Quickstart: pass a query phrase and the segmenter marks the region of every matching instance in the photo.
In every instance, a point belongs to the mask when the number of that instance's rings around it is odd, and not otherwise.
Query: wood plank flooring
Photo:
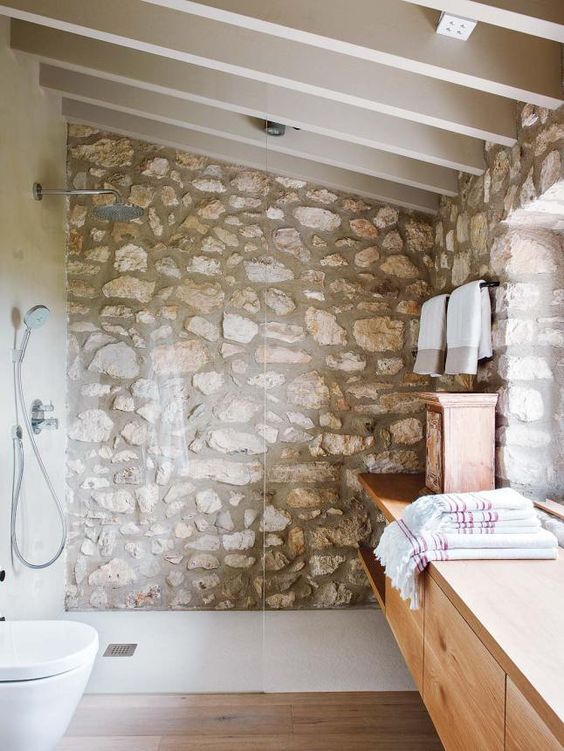
[[[442,747],[426,711],[417,692],[379,692],[373,693],[246,694],[214,695],[92,695],[83,698],[67,734],[56,751],[442,751]]]

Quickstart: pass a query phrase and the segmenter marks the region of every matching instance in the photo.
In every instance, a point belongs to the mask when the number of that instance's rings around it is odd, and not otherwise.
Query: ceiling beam
[[[550,41],[521,34],[498,26],[480,26],[472,34],[470,40],[462,44],[434,33],[439,14],[396,0],[355,0],[353,13],[349,0],[301,0],[297,3],[280,0],[143,0],[147,3],[270,35],[406,70],[548,107],[556,107],[561,95],[559,69],[560,51],[558,45]]]
[[[11,43],[13,48],[29,53],[54,65],[139,87],[145,90],[205,104],[257,118],[269,119],[316,133],[472,174],[482,174],[484,167],[483,144],[477,139],[363,109],[220,72],[156,56],[19,21],[12,21]]]
[[[426,191],[333,167],[277,152],[268,152],[263,148],[250,145],[124,113],[64,98],[62,104],[63,115],[70,121],[87,124],[115,133],[191,152],[277,174],[301,178],[311,182],[375,200],[393,204],[430,214],[437,213],[439,199],[437,195]]]
[[[440,10],[488,24],[494,25],[525,34],[533,35],[564,44],[564,5],[561,0],[489,0],[485,1],[473,0],[405,0],[410,3]]]
[[[201,104],[150,92],[123,84],[54,67],[40,65],[40,84],[72,99],[106,107],[122,112],[149,118],[157,121],[214,135],[278,152],[313,160],[323,164],[339,167],[355,172],[385,179],[445,195],[455,196],[458,191],[458,176],[454,171],[355,144],[289,128],[283,138],[265,137],[264,121]]]
[[[514,105],[512,101],[481,91],[332,52],[262,34],[132,0],[95,0],[12,0],[0,4],[0,11],[14,17],[172,59],[234,74],[238,76],[410,120],[506,145],[515,141]]]

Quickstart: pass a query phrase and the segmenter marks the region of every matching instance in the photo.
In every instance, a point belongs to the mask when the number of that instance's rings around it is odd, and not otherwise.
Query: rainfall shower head
[[[120,194],[116,190],[111,188],[97,189],[45,189],[38,183],[34,183],[33,188],[33,197],[37,200],[42,200],[44,195],[112,195],[116,198],[115,203],[96,206],[93,210],[94,215],[100,219],[110,221],[127,222],[141,217],[144,213],[142,208],[135,205],[123,203]]]
[[[36,305],[29,309],[24,316],[24,323],[29,330],[40,328],[46,321],[50,313],[49,309],[43,305]]]
[[[95,207],[92,211],[97,218],[104,220],[123,222],[131,221],[142,216],[144,212],[142,208],[135,205],[118,202],[111,204],[107,204]]]

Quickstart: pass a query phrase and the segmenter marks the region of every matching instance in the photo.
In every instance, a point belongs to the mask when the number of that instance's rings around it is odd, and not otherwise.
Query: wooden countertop
[[[388,522],[394,521],[400,517],[407,505],[415,499],[425,484],[425,476],[421,474],[359,474],[359,480],[371,499],[384,516]]]
[[[536,710],[560,742],[564,743],[564,554],[561,550],[558,559],[550,561],[452,561],[431,563],[428,573],[439,585],[504,670]],[[399,518],[407,505],[416,498],[424,483],[423,475],[387,474],[362,474],[359,479],[372,501],[389,522]]]

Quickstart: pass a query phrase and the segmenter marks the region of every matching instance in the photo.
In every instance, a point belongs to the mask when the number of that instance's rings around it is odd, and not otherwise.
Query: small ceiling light
[[[266,121],[266,133],[270,136],[279,137],[284,136],[287,127],[283,124],[271,121]]]
[[[440,17],[437,29],[437,33],[464,41],[468,39],[477,24],[474,20],[456,16],[445,12],[443,12]]]

